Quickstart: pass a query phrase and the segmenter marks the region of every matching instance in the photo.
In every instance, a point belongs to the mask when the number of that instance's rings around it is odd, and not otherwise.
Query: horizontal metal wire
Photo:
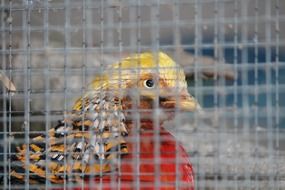
[[[164,109],[165,112],[173,111],[176,117],[163,123],[164,127],[182,143],[194,168],[195,189],[200,190],[233,189],[280,190],[285,188],[285,127],[285,104],[283,96],[285,95],[285,48],[284,29],[285,17],[283,7],[284,1],[254,0],[113,0],[108,1],[100,0],[31,0],[15,1],[1,0],[0,5],[0,51],[1,77],[5,76],[15,84],[16,90],[11,92],[3,86],[0,90],[1,98],[0,123],[0,189],[22,189],[41,188],[46,189],[58,187],[44,178],[44,184],[35,186],[29,183],[29,176],[35,175],[30,171],[25,169],[24,185],[13,185],[9,177],[13,164],[20,164],[11,160],[18,154],[15,148],[21,144],[29,145],[33,137],[45,134],[44,141],[49,142],[48,130],[68,116],[74,102],[77,98],[93,91],[86,85],[111,64],[133,53],[146,51],[151,52],[165,51],[185,70],[189,91],[197,100],[202,108],[196,113],[181,113],[178,108]],[[139,190],[144,184],[139,180],[141,160],[139,156],[142,138],[138,135],[132,139],[136,156],[133,163],[134,171],[134,184]],[[152,162],[157,164],[161,163],[160,140],[159,131],[154,129],[154,142],[153,146],[155,157]],[[149,110],[135,107],[130,109],[126,108],[125,113],[132,113],[135,126],[140,127],[142,114]],[[155,129],[160,128],[157,117],[160,112],[159,101],[153,101],[153,123]],[[157,190],[163,183],[160,179],[162,169],[156,164],[153,185]],[[88,183],[82,183],[78,186],[66,180],[60,187],[85,187]],[[52,159],[46,159],[45,174],[54,174],[47,169]],[[176,176],[182,175],[179,171],[179,159],[176,155]],[[32,152],[32,147],[28,146],[23,156],[28,157]],[[181,181],[176,179],[175,188],[179,190]],[[178,92],[175,96],[176,103],[180,101]],[[25,159],[24,164],[29,165],[32,160]],[[71,164],[69,159],[64,159],[65,165]],[[118,184],[111,180],[113,186],[119,189]],[[82,177],[85,172],[73,172]],[[106,174],[114,178],[114,172]],[[63,176],[69,176],[68,172],[64,171]],[[131,132],[138,133],[137,127]],[[112,160],[117,163],[122,160]],[[49,148],[47,143],[45,149]],[[180,155],[178,151],[174,153]]]

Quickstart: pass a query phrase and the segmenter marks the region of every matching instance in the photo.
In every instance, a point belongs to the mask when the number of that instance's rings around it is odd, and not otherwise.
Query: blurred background
[[[9,156],[15,152],[14,148],[25,135],[32,135],[52,127],[62,115],[70,110],[74,100],[81,95],[89,82],[108,65],[116,62],[130,54],[147,51],[164,51],[183,67],[186,73],[190,92],[198,99],[203,111],[193,117],[186,114],[177,115],[176,119],[165,124],[187,149],[196,174],[196,189],[285,189],[285,36],[285,0],[279,0],[0,0],[0,7],[0,65],[1,69],[0,78],[2,80],[1,95],[0,152],[0,161],[2,166],[9,165]],[[9,188],[9,184],[4,184],[4,188]],[[3,177],[8,173],[1,173]]]

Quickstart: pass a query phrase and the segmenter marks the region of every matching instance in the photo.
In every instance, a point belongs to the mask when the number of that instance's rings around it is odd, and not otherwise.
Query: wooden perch
[[[0,80],[1,80],[3,85],[7,88],[9,92],[15,92],[16,90],[16,88],[12,81],[2,72],[4,71],[0,71]]]
[[[178,48],[177,53],[177,54],[173,51],[167,51],[168,54],[178,63],[184,68],[186,75],[186,77],[191,78],[193,78],[197,73],[201,75],[203,79],[213,79],[223,77],[227,80],[233,80],[236,78],[234,70],[231,64],[227,64],[227,63],[216,60],[214,58],[206,56],[199,56],[195,57],[194,55],[183,50]]]

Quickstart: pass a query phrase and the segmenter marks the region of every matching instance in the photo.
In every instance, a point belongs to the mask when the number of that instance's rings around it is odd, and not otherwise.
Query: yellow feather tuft
[[[125,69],[132,69],[136,68],[147,69],[164,68],[170,68],[177,67],[176,63],[166,54],[162,52],[157,53],[145,52],[147,53],[135,54],[126,58],[120,62],[116,64],[113,65],[113,68],[118,69],[118,68]]]
[[[184,72],[179,65],[174,62],[168,55],[162,52],[157,53],[145,52],[147,53],[135,54],[130,56],[124,59],[119,62],[112,65],[101,75],[97,76],[91,84],[91,90],[112,89],[121,89],[126,88],[129,81],[133,81],[139,79],[139,77],[145,74],[156,74],[160,78],[165,79],[169,87],[181,86],[186,86],[185,77]]]

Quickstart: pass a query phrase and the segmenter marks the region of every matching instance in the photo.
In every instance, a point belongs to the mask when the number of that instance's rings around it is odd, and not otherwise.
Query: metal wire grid
[[[16,142],[30,143],[29,135],[41,131],[46,133],[53,123],[68,111],[73,100],[84,92],[88,80],[107,65],[123,58],[126,53],[161,50],[166,51],[175,51],[174,58],[183,64],[183,60],[179,59],[181,55],[177,49],[182,48],[192,52],[196,61],[202,55],[210,55],[220,62],[229,61],[236,76],[231,82],[227,81],[223,78],[214,77],[214,81],[206,82],[202,80],[199,71],[206,67],[216,73],[225,69],[217,64],[205,66],[198,61],[193,65],[184,65],[185,71],[196,73],[190,90],[204,108],[204,114],[194,118],[194,122],[187,119],[188,115],[174,121],[176,127],[173,132],[181,139],[189,152],[195,169],[196,189],[281,189],[285,188],[284,177],[284,102],[282,98],[284,94],[284,57],[282,53],[284,49],[284,2],[279,0],[274,1],[264,0],[210,0],[196,1],[192,0],[122,1],[93,1],[89,0],[79,1],[68,0],[56,1],[25,0],[21,1],[1,0],[1,52],[2,72],[17,84],[17,91],[13,97],[3,86],[2,91],[2,124],[1,131],[3,146],[1,156],[1,165],[6,166],[2,172],[4,189],[12,189],[7,179],[11,163],[8,159]],[[52,82],[58,75],[60,86]],[[17,134],[21,134],[23,139],[15,138]],[[30,185],[26,183],[24,188],[29,189]],[[78,80],[76,88],[71,87]],[[26,175],[28,181],[29,170]],[[139,188],[139,179],[136,184]]]

